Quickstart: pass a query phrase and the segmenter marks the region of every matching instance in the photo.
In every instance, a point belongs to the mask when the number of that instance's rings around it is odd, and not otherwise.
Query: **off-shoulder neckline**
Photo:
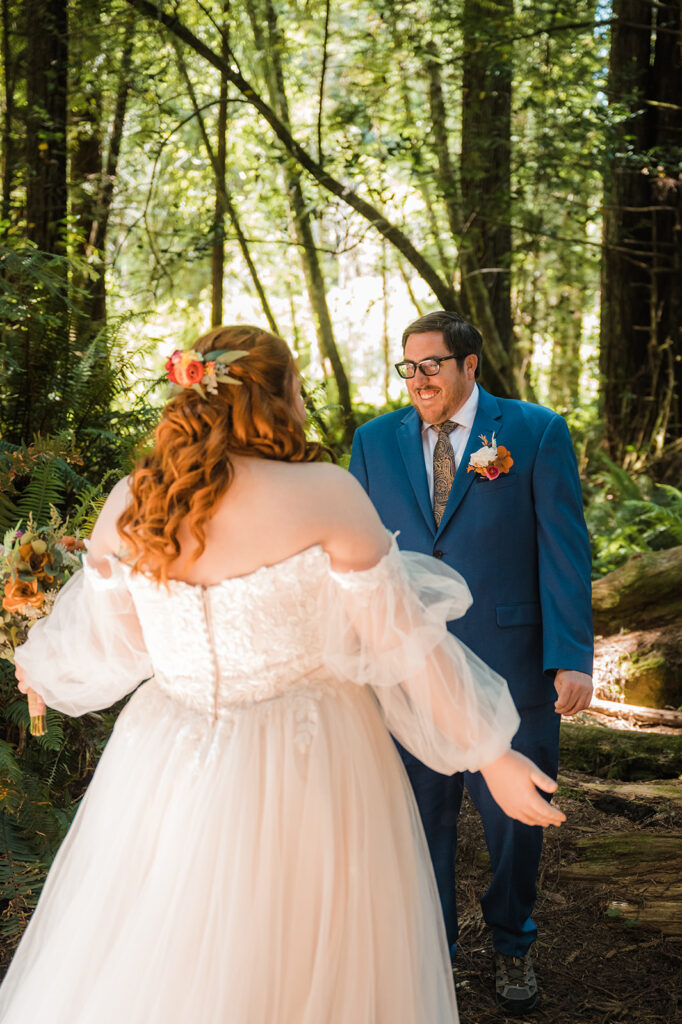
[[[220,588],[230,584],[235,584],[252,580],[256,577],[278,570],[313,553],[320,554],[328,560],[330,558],[319,543],[305,548],[273,563],[262,565],[246,573],[230,576],[209,584],[194,583],[177,578],[169,578],[168,582],[171,587],[189,588],[205,592]],[[141,576],[150,582],[157,582],[145,574]]]
[[[210,584],[195,583],[177,578],[169,578],[168,582],[171,587],[187,588],[207,592],[231,584],[249,581],[261,575],[276,571],[300,559],[313,554],[320,556],[326,563],[328,571],[335,577],[350,579],[357,576],[371,573],[381,566],[396,546],[395,535],[386,530],[392,541],[389,549],[374,566],[364,570],[348,570],[343,572],[332,569],[330,556],[318,542],[273,563],[260,566],[246,573],[230,576]],[[112,554],[106,557],[122,568],[127,574],[131,575],[131,566]],[[142,573],[134,576],[154,585],[159,585],[151,576]],[[89,566],[91,571],[100,575],[95,568]]]

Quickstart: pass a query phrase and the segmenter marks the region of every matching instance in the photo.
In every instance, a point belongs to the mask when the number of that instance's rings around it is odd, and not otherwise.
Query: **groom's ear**
[[[476,371],[478,364],[478,357],[473,353],[466,356],[464,362],[464,368],[466,376],[468,380],[474,380],[476,376]]]

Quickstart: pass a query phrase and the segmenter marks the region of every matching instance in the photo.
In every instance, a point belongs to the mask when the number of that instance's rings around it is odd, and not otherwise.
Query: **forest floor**
[[[582,854],[578,846],[593,837],[599,844],[613,836],[614,843],[670,842],[670,850],[679,853],[682,833],[682,782],[674,779],[665,784],[608,783],[576,771],[559,774],[560,787],[554,801],[568,816],[563,827],[547,829],[539,879],[539,894],[534,917],[540,934],[533,951],[541,998],[535,1012],[524,1019],[540,1024],[682,1024],[682,920],[671,926],[676,935],[665,935],[656,929],[648,930],[621,915],[618,908],[632,903],[631,882],[616,868],[599,882],[566,877]],[[460,821],[458,864],[458,897],[461,933],[454,974],[462,1024],[510,1024],[518,1018],[506,1016],[495,1003],[491,946],[477,900],[486,887],[489,865],[481,823],[471,802],[466,798]]]

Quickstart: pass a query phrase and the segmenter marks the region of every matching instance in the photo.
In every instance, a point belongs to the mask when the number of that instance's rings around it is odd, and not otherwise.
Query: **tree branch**
[[[444,308],[451,308],[454,303],[454,294],[452,288],[417,249],[400,228],[393,224],[376,208],[358,195],[350,185],[345,185],[330,174],[299,144],[271,107],[261,97],[244,77],[183,25],[176,16],[168,14],[149,0],[125,0],[133,7],[150,19],[164,25],[169,31],[213,66],[225,72],[227,78],[235,87],[255,108],[269,125],[284,147],[307,172],[325,189],[351,207],[370,223],[384,237],[402,253],[405,258],[428,284]]]
[[[271,330],[275,335],[280,333],[252,258],[235,208],[230,195],[224,184],[221,165],[211,143],[191,79],[179,47],[176,45],[178,64],[187,86],[190,98],[198,123],[204,144],[214,175],[216,188],[220,195],[234,229],[239,246],[260,300],[263,310]]]
[[[329,22],[330,20],[330,0],[326,0],[322,66],[320,76],[317,126],[318,160],[321,166],[323,161],[322,140],[322,119],[324,95],[324,89],[328,55]]]

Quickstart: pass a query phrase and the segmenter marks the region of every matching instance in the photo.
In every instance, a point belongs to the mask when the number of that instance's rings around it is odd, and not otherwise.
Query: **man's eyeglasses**
[[[439,373],[441,364],[444,361],[457,358],[454,354],[443,357],[432,357],[419,362],[405,361],[394,364],[397,371],[401,378],[406,379],[410,379],[414,377],[418,368],[425,376],[434,376]]]

